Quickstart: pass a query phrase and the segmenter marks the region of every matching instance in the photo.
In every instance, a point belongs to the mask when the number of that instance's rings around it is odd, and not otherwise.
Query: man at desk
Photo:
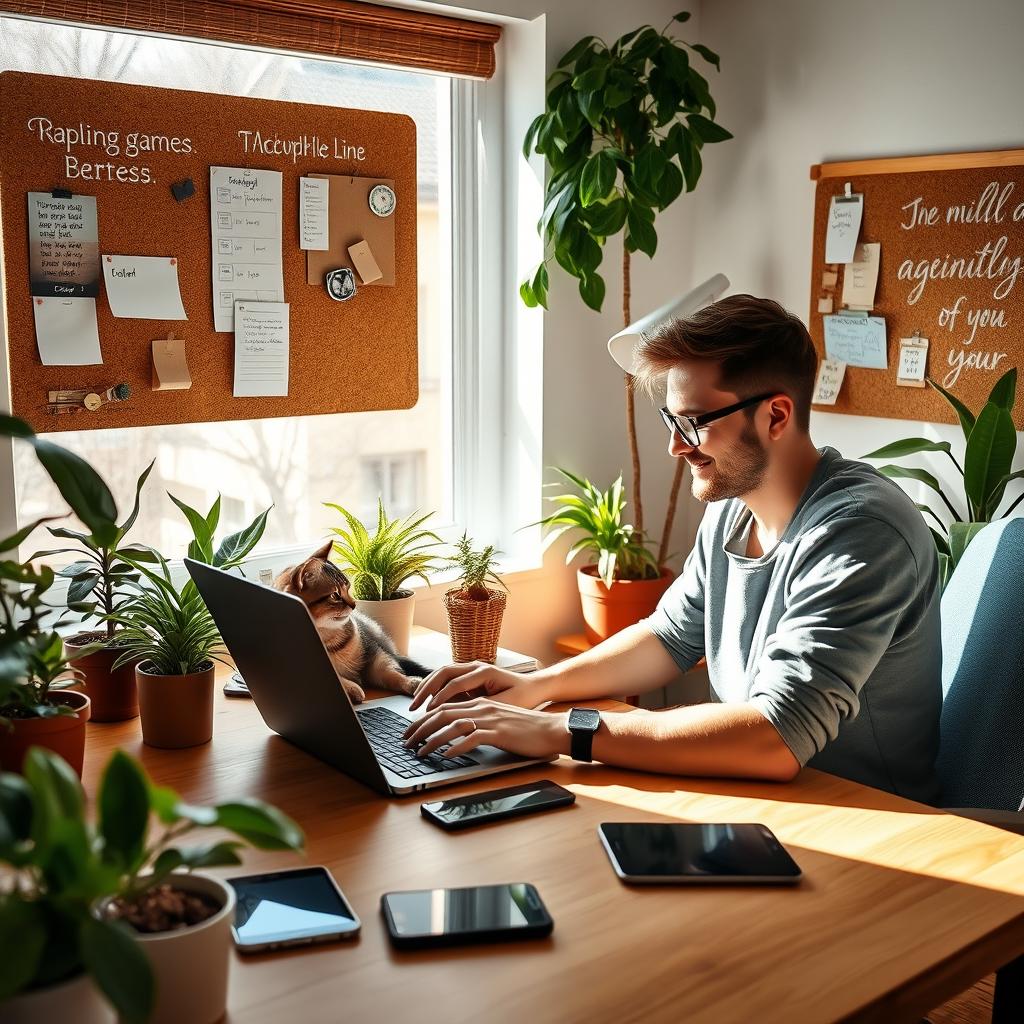
[[[690,463],[693,496],[709,503],[694,548],[653,615],[577,657],[525,677],[485,665],[452,665],[426,678],[412,705],[428,712],[407,734],[407,744],[425,742],[423,753],[451,741],[451,755],[464,754],[483,742],[531,757],[562,753],[624,767],[675,774],[791,780],[804,764],[928,803],[938,795],[934,772],[941,698],[938,564],[931,536],[915,506],[902,491],[872,468],[815,446],[808,433],[817,357],[805,326],[774,301],[736,294],[666,326],[636,349],[633,368],[641,385],[667,381],[667,406],[660,411],[670,433],[669,453]],[[617,698],[662,687],[706,655],[712,702],[662,711],[588,715],[553,714],[532,709],[547,701],[578,704],[593,698]]]

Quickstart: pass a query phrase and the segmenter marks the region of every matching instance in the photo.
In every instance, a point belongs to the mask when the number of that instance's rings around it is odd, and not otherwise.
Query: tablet
[[[794,884],[802,877],[800,869],[770,830],[762,824],[632,823],[602,823],[598,828],[598,834],[616,873],[624,881],[634,883],[727,883]]]

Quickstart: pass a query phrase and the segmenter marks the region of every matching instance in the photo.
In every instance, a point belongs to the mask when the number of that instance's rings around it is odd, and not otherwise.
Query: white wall
[[[721,122],[737,136],[733,142],[706,150],[704,180],[695,195],[697,212],[693,259],[696,275],[721,269],[731,278],[734,290],[771,296],[805,319],[808,313],[814,186],[807,175],[811,164],[833,160],[1021,147],[1023,140],[1020,100],[1024,85],[1020,46],[1024,36],[1024,4],[1017,0],[863,0],[855,6],[836,0],[704,0],[701,23],[702,40],[722,55],[722,74],[714,78]],[[921,435],[963,444],[959,427],[814,412],[813,437],[854,458],[900,437]],[[943,463],[926,464],[956,488]]]

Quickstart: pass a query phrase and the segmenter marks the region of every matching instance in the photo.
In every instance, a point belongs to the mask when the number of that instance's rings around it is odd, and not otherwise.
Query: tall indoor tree
[[[521,285],[520,294],[526,305],[547,307],[550,257],[579,281],[580,296],[591,309],[601,311],[607,286],[598,272],[606,240],[623,232],[622,274],[623,278],[622,309],[624,326],[631,324],[631,255],[639,250],[653,259],[657,246],[656,215],[674,202],[684,190],[693,191],[702,172],[702,146],[730,139],[732,134],[715,122],[716,110],[707,81],[691,63],[691,52],[718,70],[720,57],[707,47],[678,40],[668,34],[673,25],[688,22],[690,13],[680,12],[660,31],[646,25],[627,33],[610,46],[594,35],[581,39],[562,57],[549,79],[545,110],[529,125],[523,152],[543,154],[550,168],[543,214],[538,225],[545,247],[545,258],[531,277]],[[643,534],[640,463],[631,377],[625,374],[627,422],[632,468],[632,493],[635,530]],[[658,565],[664,565],[684,466],[677,461],[658,557]]]

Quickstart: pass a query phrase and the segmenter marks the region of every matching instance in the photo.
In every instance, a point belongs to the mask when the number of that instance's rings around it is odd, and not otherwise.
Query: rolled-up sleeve
[[[662,597],[654,613],[644,621],[666,648],[682,672],[689,671],[705,654],[705,600],[707,540],[703,524],[693,548],[687,558],[682,572]]]
[[[855,516],[817,528],[804,538],[787,588],[786,607],[757,664],[748,701],[772,723],[802,766],[835,738],[843,721],[855,717],[860,709],[859,693],[892,641],[915,592],[918,568],[912,551],[900,533],[886,522],[869,516]]]

